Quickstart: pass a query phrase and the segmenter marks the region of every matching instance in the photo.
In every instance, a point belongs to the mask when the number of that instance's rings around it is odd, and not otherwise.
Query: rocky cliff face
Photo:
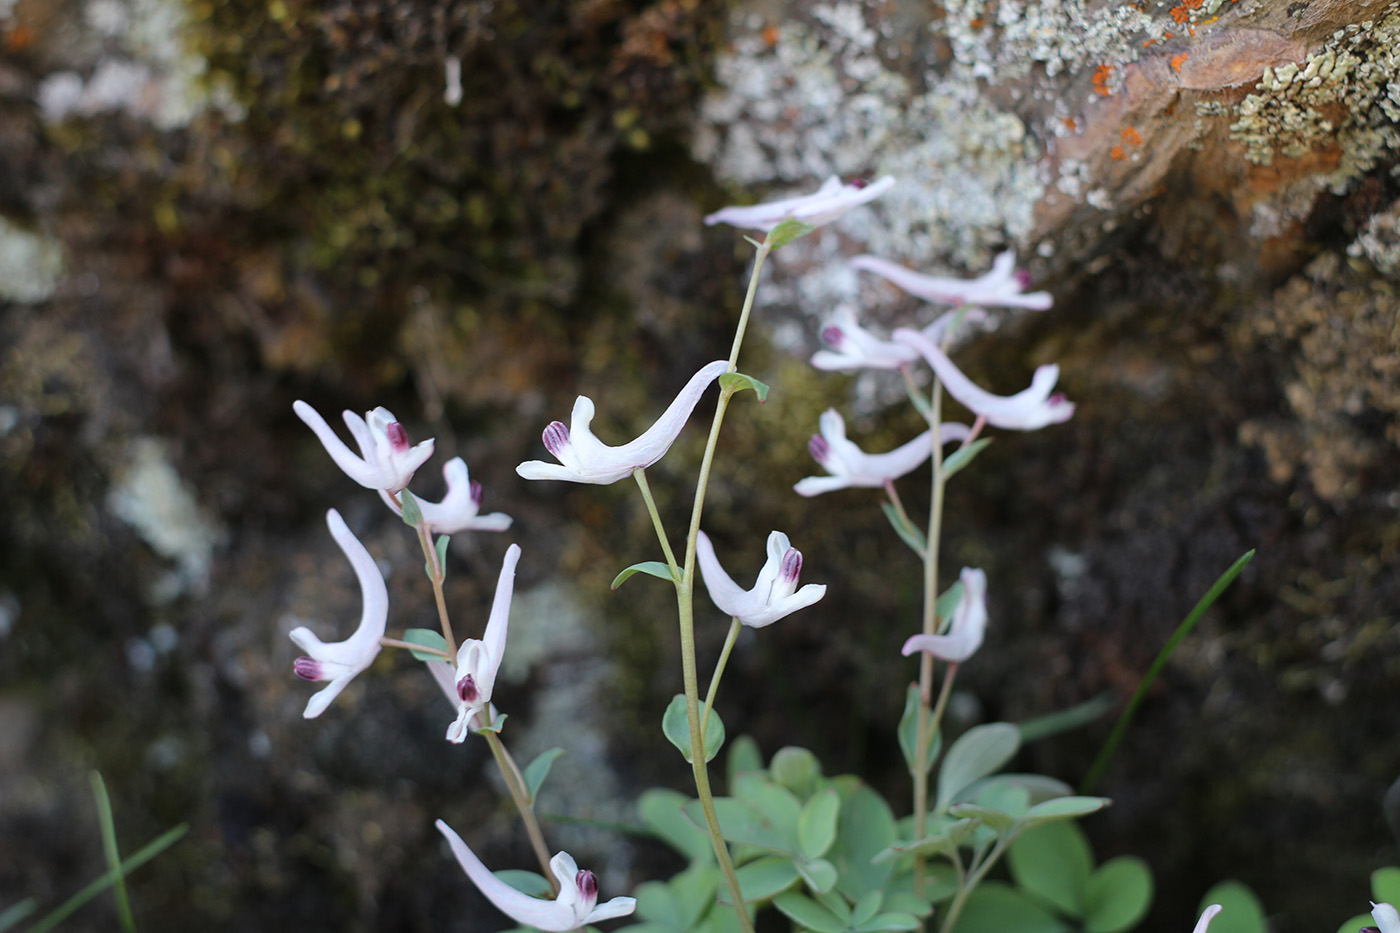
[[[897,175],[900,185],[874,207],[783,251],[765,285],[749,369],[775,386],[768,404],[735,410],[711,501],[712,535],[803,529],[810,578],[843,582],[820,611],[741,646],[721,709],[771,749],[795,742],[900,787],[891,733],[915,570],[870,503],[854,493],[812,510],[787,491],[810,467],[803,446],[824,407],[855,409],[872,448],[906,430],[880,381],[815,374],[805,363],[821,321],[843,300],[880,324],[926,319],[932,311],[858,277],[836,260],[866,249],[929,271],[979,273],[997,250],[1013,246],[1058,306],[967,344],[968,370],[1002,392],[1053,360],[1079,410],[1069,425],[996,443],[953,491],[947,570],[975,562],[994,580],[990,644],[970,670],[963,717],[1025,718],[1111,690],[1125,697],[1184,611],[1239,552],[1260,549],[1252,568],[1177,655],[1102,788],[1118,803],[1088,826],[1103,853],[1143,853],[1159,874],[1159,904],[1145,929],[1187,929],[1197,896],[1226,875],[1255,884],[1282,933],[1335,926],[1364,906],[1366,872],[1400,857],[1380,800],[1400,772],[1394,725],[1400,562],[1400,351],[1398,347],[1400,4],[1389,2],[962,0],[944,3],[469,2],[0,1],[0,541],[0,837],[0,903],[59,900],[102,869],[82,771],[106,774],[127,849],[186,819],[192,836],[134,880],[137,906],[172,929],[495,929],[461,911],[470,894],[430,833],[433,816],[475,820],[502,864],[529,858],[488,784],[483,750],[440,743],[449,715],[420,671],[387,656],[319,721],[304,723],[287,630],[306,621],[328,635],[356,617],[354,583],[320,523],[337,506],[391,572],[392,626],[421,624],[431,604],[412,544],[393,517],[336,473],[289,409],[298,396],[327,411],[387,405],[446,456],[463,455],[524,548],[519,662],[505,690],[525,751],[569,743],[574,764],[544,808],[613,819],[636,786],[684,778],[647,738],[676,682],[666,599],[605,591],[649,527],[626,491],[527,487],[512,471],[581,391],[599,400],[599,429],[634,434],[688,374],[726,350],[746,253],[699,218],[722,202],[813,187],[825,175]],[[450,597],[463,619],[484,618],[503,540],[455,541]],[[1032,764],[1076,779],[1104,736],[1096,729],[1031,748]],[[683,514],[697,438],[683,441],[652,478],[666,509]],[[560,841],[612,854],[608,889],[645,874],[613,835],[561,828]]]

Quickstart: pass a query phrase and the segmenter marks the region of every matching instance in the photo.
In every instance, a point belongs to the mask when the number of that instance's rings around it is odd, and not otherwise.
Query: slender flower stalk
[[[742,624],[739,618],[733,617],[725,642],[711,678],[703,709],[701,730],[703,739],[717,691],[733,647],[742,628]]]

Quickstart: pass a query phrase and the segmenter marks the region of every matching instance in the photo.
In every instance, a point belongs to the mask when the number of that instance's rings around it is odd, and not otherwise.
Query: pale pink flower
[[[589,428],[596,410],[593,401],[586,396],[579,396],[573,408],[570,427],[554,421],[543,432],[543,444],[559,461],[558,465],[536,460],[519,464],[515,471],[523,478],[533,480],[557,480],[606,485],[630,476],[635,469],[650,466],[661,459],[678,436],[706,388],[730,367],[726,360],[711,362],[693,376],[658,420],[642,435],[625,445],[614,447],[602,443]]]
[[[836,409],[829,409],[820,416],[820,434],[811,436],[808,448],[814,459],[831,475],[822,477],[807,477],[795,484],[794,489],[799,495],[809,497],[844,488],[878,488],[913,471],[929,458],[932,452],[932,432],[925,432],[895,450],[879,454],[867,454],[847,438],[844,420]],[[967,426],[955,423],[944,423],[939,427],[942,443],[965,440],[970,434]]]
[[[1054,303],[1048,292],[1024,293],[1029,278],[1015,268],[1015,254],[1008,250],[997,256],[990,271],[981,277],[966,279],[923,275],[879,257],[864,254],[850,261],[853,268],[872,272],[885,278],[907,292],[928,301],[958,305],[975,305],[985,307],[1013,307],[1044,311]]]
[[[725,223],[743,229],[768,231],[787,220],[794,220],[815,226],[827,223],[856,207],[872,201],[894,186],[895,178],[886,176],[873,183],[853,182],[844,184],[834,174],[813,194],[771,201],[750,206],[730,206],[704,217],[706,225]]]
[[[617,897],[598,905],[598,884],[592,872],[578,869],[576,862],[568,853],[561,851],[550,860],[550,868],[559,884],[559,893],[554,900],[531,897],[505,883],[489,870],[450,826],[440,819],[434,824],[447,840],[457,861],[482,894],[502,912],[519,924],[550,933],[567,933],[585,925],[632,914],[636,903],[632,897]]]
[[[1207,933],[1210,923],[1216,915],[1222,911],[1222,905],[1215,904],[1209,906],[1204,910],[1195,927],[1192,933]],[[1394,931],[1384,931],[1384,933],[1394,933]]]
[[[1075,406],[1061,394],[1053,392],[1059,373],[1058,365],[1045,365],[1037,368],[1030,387],[1012,396],[997,396],[982,389],[972,382],[933,341],[919,331],[901,329],[894,332],[894,339],[918,350],[932,368],[950,395],[972,412],[996,427],[1018,430],[1036,430],[1049,424],[1065,422],[1074,414]]]
[[[459,647],[456,660],[455,683],[458,715],[447,731],[446,738],[453,743],[462,743],[472,728],[481,728],[489,725],[489,708],[495,680],[502,662],[507,638],[515,571],[521,552],[519,545],[513,544],[506,550],[489,617],[482,639],[466,639]],[[479,715],[484,721],[474,727],[472,723]]]
[[[405,429],[386,408],[380,407],[368,412],[364,419],[349,410],[342,412],[345,422],[360,449],[361,456],[355,455],[312,406],[298,399],[294,404],[294,411],[314,432],[336,464],[353,480],[363,486],[392,494],[400,491],[407,486],[414,473],[433,453],[434,439],[429,439],[411,447]]]
[[[986,577],[983,570],[964,567],[959,577],[963,588],[946,633],[938,635],[919,634],[909,637],[902,649],[902,655],[907,656],[922,651],[949,662],[960,663],[971,657],[982,644],[987,622],[986,599]]]
[[[745,591],[726,573],[718,561],[708,536],[702,530],[697,537],[697,556],[702,577],[712,600],[721,611],[754,628],[764,627],[802,608],[812,605],[825,595],[826,585],[809,584],[796,588],[803,561],[801,552],[791,547],[787,535],[777,531],[771,532],[767,542],[767,560],[759,572],[754,587]]]
[[[381,572],[369,553],[348,528],[338,512],[333,509],[327,512],[327,523],[334,538],[354,569],[361,588],[363,604],[361,620],[354,634],[343,642],[324,643],[307,627],[298,627],[290,632],[290,638],[308,655],[296,658],[293,671],[302,679],[315,682],[329,681],[328,685],[311,697],[304,711],[304,718],[317,718],[358,673],[369,667],[379,653],[386,626],[388,605],[387,589]]]
[[[490,531],[505,531],[511,526],[513,519],[504,513],[478,514],[484,493],[481,484],[470,480],[467,465],[459,456],[448,461],[442,468],[448,490],[440,503],[414,497],[427,526],[432,533],[449,535],[463,530]],[[398,515],[402,516],[402,505],[381,489],[381,498]]]
[[[821,370],[836,370],[875,369],[893,370],[919,359],[919,354],[909,346],[882,339],[860,325],[851,306],[843,304],[835,309],[832,320],[821,332],[822,341],[831,349],[818,351],[811,359],[812,365]]]

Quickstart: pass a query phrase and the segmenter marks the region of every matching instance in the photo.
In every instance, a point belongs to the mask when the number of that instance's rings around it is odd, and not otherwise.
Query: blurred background
[[[489,931],[505,926],[446,855],[431,821],[447,818],[494,868],[532,864],[482,742],[443,743],[452,712],[416,663],[389,651],[315,722],[300,717],[311,687],[292,676],[292,627],[344,638],[359,618],[358,588],[323,521],[337,507],[387,571],[391,629],[434,623],[417,545],[396,517],[339,472],[290,408],[301,397],[328,416],[385,405],[438,451],[413,488],[434,498],[441,462],[460,454],[513,529],[453,540],[447,594],[460,629],[479,634],[506,544],[523,545],[501,704],[517,758],[565,746],[540,803],[550,841],[599,873],[606,898],[668,869],[661,850],[624,832],[639,789],[689,781],[655,727],[680,682],[672,600],[646,577],[607,592],[621,566],[656,556],[647,518],[631,489],[522,482],[513,466],[544,455],[538,432],[588,393],[602,439],[621,443],[648,425],[692,372],[727,353],[751,252],[735,231],[701,224],[720,205],[813,190],[828,174],[900,180],[882,200],[786,249],[770,264],[741,367],[774,387],[766,405],[741,396],[728,419],[705,525],[734,576],[751,578],[769,529],[783,529],[805,553],[804,581],[832,584],[821,604],[739,642],[718,706],[733,734],[817,750],[831,773],[859,772],[898,802],[908,793],[893,730],[914,665],[897,654],[918,620],[918,567],[863,491],[799,500],[790,484],[816,470],[804,447],[822,409],[837,406],[866,450],[888,450],[919,430],[890,378],[817,373],[806,364],[822,322],[846,301],[877,329],[928,321],[938,311],[850,271],[841,260],[867,250],[930,273],[979,274],[1007,247],[1058,302],[1049,313],[1005,317],[957,350],[960,364],[994,392],[1019,391],[1037,364],[1058,362],[1076,418],[1035,434],[1002,436],[951,487],[943,574],[981,565],[990,577],[991,630],[952,704],[953,725],[1026,719],[1108,693],[1124,701],[1179,620],[1236,556],[1259,549],[1248,570],[1173,657],[1100,788],[1116,804],[1084,823],[1100,858],[1135,852],[1155,869],[1159,897],[1142,930],[1186,931],[1208,886],[1234,876],[1259,891],[1277,933],[1329,930],[1366,907],[1369,871],[1397,861],[1400,685],[1400,354],[1400,3],[1337,3],[841,0],[0,0],[0,910],[27,897],[52,907],[104,870],[88,771],[105,775],[124,852],[185,821],[189,835],[130,879],[140,929]],[[1111,720],[1028,747],[1015,764],[1077,782],[1107,736]],[[704,433],[692,427],[650,477],[664,510],[680,527]],[[701,669],[713,664],[726,624],[700,597]],[[114,929],[105,901],[79,912],[65,929]],[[915,515],[928,495],[914,478],[904,492]]]

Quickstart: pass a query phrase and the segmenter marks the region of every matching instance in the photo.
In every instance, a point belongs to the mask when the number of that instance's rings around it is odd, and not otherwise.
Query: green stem
[[[994,848],[983,861],[975,866],[971,866],[965,878],[962,879],[957,892],[946,913],[940,926],[940,933],[952,933],[969,895],[1005,851],[1011,842],[1011,836],[1000,836]]]
[[[680,569],[673,552],[647,481],[644,468],[639,467],[633,470],[633,476],[638,485],[646,505],[673,579],[679,579]]]
[[[750,278],[743,307],[736,331],[729,358],[730,371],[734,371],[737,364],[738,355],[744,338],[761,271],[770,250],[766,238],[756,254],[754,268]]]
[[[381,637],[380,644],[387,647],[392,647],[436,655],[447,661],[452,661],[455,657],[455,653],[449,653],[445,650],[437,649],[424,645],[386,637]]]
[[[104,852],[109,871],[113,877],[113,888],[119,922],[124,932],[135,933],[136,929],[123,873],[110,801],[104,782],[99,772],[93,770],[90,774],[90,782],[97,807]]]
[[[415,527],[427,564],[431,571],[430,576],[432,584],[442,632],[447,645],[449,656],[455,658],[457,649],[450,622],[443,589],[444,573],[433,544],[430,531],[425,523],[421,523]]]
[[[549,883],[554,895],[559,895],[559,884],[550,867],[550,856],[541,830],[533,810],[533,803],[520,770],[495,731],[483,730],[479,733],[486,738],[511,795],[519,811],[533,850],[542,868],[542,873]],[[489,708],[482,713],[489,717]]]
[[[741,629],[741,624],[738,618],[734,616],[725,642],[711,678],[704,705],[701,726],[703,747],[704,732],[708,725],[708,721],[717,692],[718,686],[724,672],[729,657]]]

